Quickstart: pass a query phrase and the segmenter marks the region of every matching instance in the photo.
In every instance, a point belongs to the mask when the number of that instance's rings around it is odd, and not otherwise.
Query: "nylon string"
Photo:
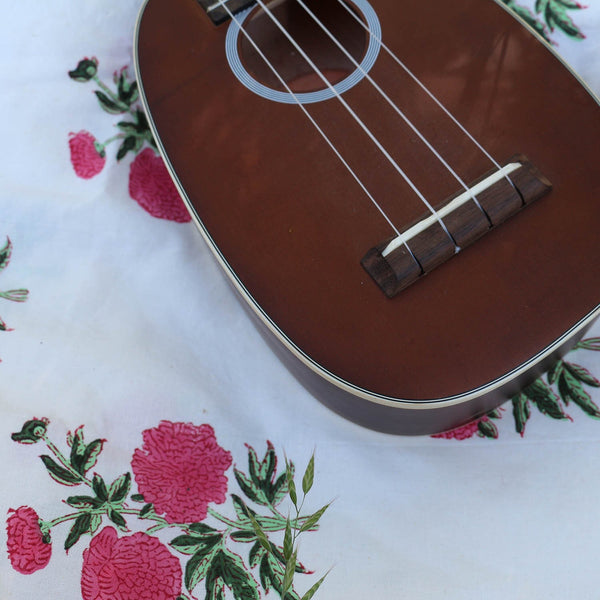
[[[302,0],[296,0],[316,23],[346,56],[392,108],[396,112],[450,173],[469,195],[476,205],[486,218],[491,226],[491,221],[477,199],[468,186],[463,180],[410,120],[405,114],[363,68],[336,37],[331,32],[319,19]]]
[[[401,59],[396,56],[391,50],[377,35],[372,32],[367,24],[345,4],[344,0],[338,0],[338,2],[365,30],[371,37],[377,41],[380,45],[388,54],[421,88],[437,105],[471,141],[488,159],[499,171],[503,168],[491,155],[439,100],[412,72],[404,63]],[[516,190],[515,186],[508,176],[504,176],[512,188]]]
[[[326,78],[306,53],[285,28],[266,6],[262,0],[257,0],[257,3],[305,60],[323,82],[330,90],[366,134],[419,198],[436,219],[454,245],[457,251],[458,247],[443,221],[432,206],[417,187],[384,147],[348,104],[340,95],[334,87]]]
[[[243,25],[224,2],[222,5],[227,12],[229,16],[236,24],[242,33],[289,94],[292,96],[299,107],[326,142],[377,209],[393,230],[398,237],[400,243],[404,245],[416,264],[420,267],[420,264],[405,241],[402,234],[393,223],[360,179],[340,153],[333,143],[308,111],[300,101],[276,69],[244,28]]]

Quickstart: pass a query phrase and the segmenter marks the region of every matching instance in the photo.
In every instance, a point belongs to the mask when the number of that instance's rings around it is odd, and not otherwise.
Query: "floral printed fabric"
[[[181,222],[189,222],[191,218],[165,167],[161,158],[151,148],[146,148],[136,157],[130,167],[129,184],[129,195],[143,208],[150,214],[155,217]]]
[[[593,598],[597,595],[598,518],[600,422],[593,406],[599,406],[600,353],[592,349],[600,333],[598,323],[584,336],[588,344],[567,355],[563,363],[498,411],[440,439],[385,436],[356,426],[325,409],[285,370],[244,313],[175,196],[147,132],[133,82],[132,35],[141,0],[103,1],[56,0],[35,6],[14,2],[3,33],[2,156],[0,254],[6,258],[0,271],[0,530],[0,586],[3,600],[50,598],[131,600],[132,588],[141,597],[194,598],[209,599],[280,598],[290,549],[285,523],[297,517],[287,484],[285,457],[296,465],[297,505],[302,505],[302,469],[316,450],[315,481],[299,516],[313,515],[331,500],[316,529],[300,534],[291,598],[301,597],[331,569],[314,597],[335,600],[362,598],[472,599]],[[546,31],[554,46],[598,92],[600,88],[600,2],[581,8],[558,3],[516,0]],[[11,437],[30,418],[29,437],[46,433],[50,443],[16,443]],[[272,547],[261,545],[245,507],[255,512]],[[207,449],[200,457],[183,442],[191,438]],[[582,35],[565,34],[566,16]],[[567,301],[577,293],[554,284]],[[198,467],[177,469],[178,456]],[[77,79],[69,76],[87,58]]]
[[[22,506],[15,510],[10,509],[7,521],[7,548],[10,561],[14,569],[23,574],[30,574],[45,567],[50,561],[52,550],[50,540],[45,537],[41,530],[39,523],[39,517],[33,508]]]
[[[253,447],[248,446],[248,475],[236,468],[234,474],[243,496],[230,494],[236,516],[228,517],[207,506],[211,503],[224,503],[228,489],[225,473],[232,464],[231,453],[218,446],[213,428],[206,424],[161,422],[158,427],[143,432],[143,447],[136,449],[131,464],[139,493],[131,494],[131,474],[127,471],[108,485],[96,471],[91,478],[87,473],[96,466],[105,441],[101,438],[86,443],[82,426],[67,434],[68,455],[64,454],[48,434],[49,419],[32,418],[10,436],[14,442],[27,445],[44,443],[49,453],[40,456],[52,480],[68,488],[88,486],[90,492],[70,495],[63,502],[75,511],[44,521],[33,508],[24,506],[10,511],[7,521],[7,549],[12,568],[26,576],[47,566],[52,554],[51,532],[65,523],[71,524],[63,548],[68,551],[89,534],[92,538],[82,555],[81,590],[83,600],[126,600],[133,597],[148,600],[184,600],[190,598],[181,589],[191,592],[203,582],[207,598],[222,598],[227,588],[240,600],[259,600],[260,592],[253,570],[260,566],[259,579],[264,592],[275,591],[283,599],[301,600],[294,588],[294,574],[308,572],[298,560],[297,540],[304,532],[315,531],[328,505],[309,515],[300,514],[314,481],[314,454],[310,459],[301,480],[301,504],[294,480],[295,466],[286,457],[284,474],[277,474],[278,460],[273,445],[268,441],[264,459],[260,461]],[[171,529],[180,530],[167,547],[154,534]],[[248,562],[232,551],[229,546],[236,543],[250,548]],[[285,516],[278,507],[289,495],[295,517]],[[324,581],[325,575],[302,596],[302,600],[310,600]],[[137,519],[145,529],[131,534],[132,517]],[[282,546],[272,538],[273,533],[284,531]],[[190,557],[183,572],[178,554]],[[248,503],[270,510],[265,517]],[[120,536],[112,525],[101,527],[104,521],[114,524],[124,535]],[[209,511],[212,523],[205,522]],[[131,506],[143,502],[142,509]]]
[[[146,118],[139,105],[139,95],[137,82],[130,77],[127,66],[113,73],[113,88],[99,78],[98,73],[99,60],[95,57],[89,58],[85,57],[78,62],[76,68],[68,72],[69,77],[76,82],[83,83],[93,82],[97,88],[94,92],[99,108],[110,115],[119,115],[124,119],[117,123],[118,133],[101,143],[89,132],[85,130],[69,134],[69,144],[70,158],[75,174],[82,179],[91,179],[100,173],[106,165],[107,147],[117,141],[116,161],[120,161],[130,153],[137,155],[130,166],[129,181],[129,195],[144,209],[154,217],[181,222],[189,222],[191,218],[180,197],[162,160],[157,154],[156,146]]]
[[[181,521],[187,517],[200,521],[207,517],[207,507],[210,502],[223,503],[226,497],[227,479],[224,474],[231,465],[232,460],[231,455],[217,444],[213,429],[208,424],[197,427],[190,424],[175,424],[164,421],[156,428],[144,432],[144,446],[136,450],[132,462],[133,473],[139,489],[146,500],[153,503],[156,511],[160,514],[164,514],[166,520],[171,523]],[[167,487],[165,481],[170,482]]]
[[[178,561],[158,539],[139,532],[119,539],[116,530],[112,527],[105,527],[92,541],[89,548],[84,551],[81,586],[83,600],[111,600],[117,598],[139,598],[143,600],[170,600],[176,597],[181,590],[181,567]]]
[[[106,162],[106,154],[104,150],[98,147],[97,141],[88,131],[81,131],[76,134],[72,133],[69,136],[69,146],[72,164],[77,176],[86,179],[90,179],[102,171]]]
[[[0,299],[8,300],[14,302],[25,302],[28,297],[29,291],[25,289],[21,288],[19,289],[13,289],[4,291],[0,291]],[[6,242],[2,248],[0,248],[0,272],[7,268],[11,259],[13,248],[12,244],[9,238],[7,238]],[[12,331],[0,317],[0,332],[7,331]]]

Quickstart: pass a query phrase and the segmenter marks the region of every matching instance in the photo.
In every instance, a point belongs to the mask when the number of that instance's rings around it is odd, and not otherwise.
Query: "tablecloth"
[[[277,597],[295,569],[287,598],[300,598],[325,576],[315,598],[581,599],[598,597],[600,550],[600,392],[600,328],[597,324],[560,366],[538,382],[542,394],[521,397],[461,429],[436,437],[402,437],[373,432],[345,420],[316,401],[278,361],[247,315],[181,205],[143,127],[132,62],[132,40],[139,0],[115,2],[60,0],[44,2],[3,3],[1,120],[3,136],[0,196],[0,511],[7,522],[1,532],[0,587],[2,598],[124,599],[233,598]],[[510,1],[506,4],[545,36],[596,93],[600,91],[600,2],[585,7],[569,0]],[[286,472],[292,473],[293,463],[297,508]]]

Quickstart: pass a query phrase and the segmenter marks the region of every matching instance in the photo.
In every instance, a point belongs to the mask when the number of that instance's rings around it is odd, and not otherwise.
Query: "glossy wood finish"
[[[371,0],[383,27],[384,41],[500,163],[517,152],[525,153],[553,183],[553,191],[390,300],[385,297],[359,264],[365,250],[393,233],[297,106],[268,101],[244,88],[230,71],[224,52],[226,26],[215,28],[194,0],[148,0],[138,27],[138,76],[163,149],[207,241],[257,316],[301,362],[299,368],[320,374],[338,411],[353,410],[355,419],[373,426],[408,433],[422,433],[453,426],[500,402],[566,346],[600,310],[600,187],[597,142],[600,137],[600,111],[594,98],[532,34],[492,0],[464,0],[459,3],[385,0]],[[307,107],[396,225],[403,227],[423,217],[423,206],[335,99]],[[490,169],[489,161],[383,51],[369,73],[467,182]],[[365,79],[343,95],[435,207],[456,191],[456,183]]]

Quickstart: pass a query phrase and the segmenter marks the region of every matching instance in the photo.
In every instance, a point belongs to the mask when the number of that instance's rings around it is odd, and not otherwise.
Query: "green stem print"
[[[228,482],[225,473],[232,464],[231,453],[218,446],[212,426],[164,421],[157,427],[143,432],[144,443],[133,455],[130,472],[126,472],[108,484],[99,473],[88,474],[96,465],[106,440],[98,438],[86,443],[82,426],[67,435],[68,453],[63,453],[47,434],[49,420],[43,418],[28,420],[11,438],[21,444],[44,443],[49,451],[40,457],[50,477],[65,487],[87,486],[83,493],[67,496],[64,501],[72,510],[53,519],[41,520],[33,508],[24,506],[10,513],[7,525],[9,557],[14,568],[26,575],[46,566],[50,559],[55,527],[69,525],[63,547],[67,551],[85,538],[87,547],[83,552],[81,588],[84,600],[110,600],[118,590],[135,589],[139,596],[167,600],[187,600],[204,582],[205,599],[222,600],[231,596],[237,600],[256,600],[273,589],[283,600],[310,600],[326,577],[321,578],[301,596],[295,589],[294,575],[310,573],[299,560],[297,542],[300,535],[315,531],[328,505],[310,514],[302,514],[304,501],[314,482],[314,455],[310,460],[302,480],[303,499],[299,505],[294,480],[294,465],[286,460],[284,473],[277,474],[277,456],[270,441],[263,459],[259,459],[254,448],[248,446],[248,473],[234,467],[233,473],[242,493],[229,493],[233,512],[223,513],[210,505],[226,502]],[[172,530],[176,533],[167,546],[154,535]],[[291,506],[287,517],[279,508],[286,500]],[[247,561],[242,558],[239,548],[249,548]],[[132,494],[134,480],[139,490]],[[143,530],[132,534],[132,527]]]
[[[0,299],[21,303],[27,300],[29,293],[27,289],[20,288],[18,289],[13,289],[5,291],[0,291]],[[13,247],[10,239],[7,237],[4,246],[0,250],[0,273],[8,266],[11,258]],[[1,318],[0,319],[0,331],[12,331]]]
[[[136,104],[139,99],[139,94],[137,82],[131,78],[126,67],[114,73],[113,82],[115,86],[114,91],[97,76],[98,61],[94,57],[80,60],[75,69],[68,72],[72,80],[84,83],[92,81],[99,87],[94,92],[100,107],[106,112],[112,115],[128,115],[131,119],[126,119],[117,123],[120,133],[102,142],[95,141],[95,149],[99,156],[103,158],[106,146],[117,140],[121,141],[116,157],[119,162],[130,151],[137,154],[145,142],[155,149],[156,145],[144,113]]]
[[[68,71],[69,77],[76,82],[95,85],[94,96],[102,111],[120,119],[115,125],[119,132],[102,141],[97,140],[93,134],[86,130],[69,133],[69,146],[70,158],[75,174],[82,179],[92,179],[103,171],[107,162],[107,146],[117,142],[116,161],[122,165],[122,159],[131,154],[135,155],[129,167],[128,191],[131,198],[154,217],[187,224],[191,218],[160,156],[148,122],[141,106],[137,82],[129,74],[126,66],[114,72],[112,86],[104,82],[98,75],[98,60],[93,57],[80,59],[75,69]]]

